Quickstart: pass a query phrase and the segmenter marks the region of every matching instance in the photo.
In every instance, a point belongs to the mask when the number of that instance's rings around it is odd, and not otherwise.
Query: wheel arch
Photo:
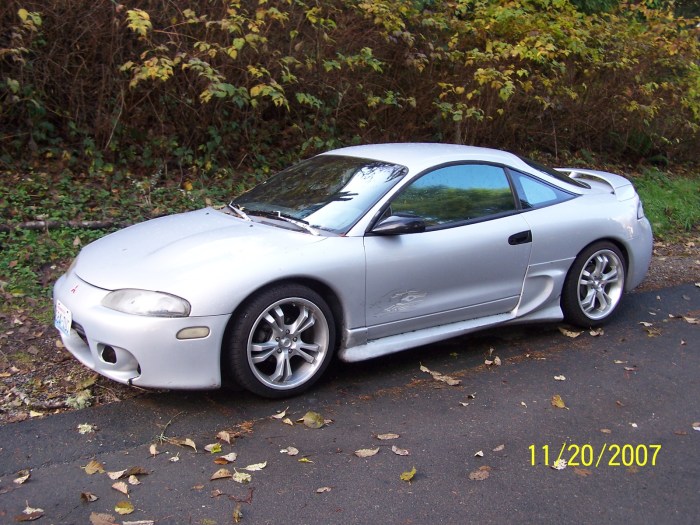
[[[602,237],[594,240],[582,247],[580,251],[576,254],[576,258],[587,249],[593,245],[602,242],[608,242],[612,244],[617,248],[618,248],[623,256],[625,267],[625,292],[627,288],[627,280],[630,264],[630,256],[628,246],[622,241],[614,237]],[[568,271],[571,272],[571,266]]]
[[[334,353],[337,352],[342,340],[342,330],[343,326],[344,312],[337,294],[333,288],[320,280],[308,277],[301,276],[297,277],[287,277],[267,283],[257,288],[251,292],[242,300],[238,304],[231,314],[225,330],[224,335],[220,343],[220,356],[219,360],[222,373],[222,377],[226,373],[223,361],[226,343],[229,339],[230,332],[233,327],[239,313],[242,308],[255,296],[275,287],[283,285],[294,284],[305,286],[317,293],[325,300],[331,310],[333,317],[334,326],[336,333]],[[230,381],[232,378],[226,378]]]

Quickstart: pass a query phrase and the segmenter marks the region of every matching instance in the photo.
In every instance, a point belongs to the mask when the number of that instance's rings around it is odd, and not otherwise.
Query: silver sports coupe
[[[500,324],[561,321],[589,328],[609,320],[626,292],[643,280],[652,256],[652,231],[632,182],[612,173],[580,169],[550,169],[504,151],[456,145],[407,143],[358,146],[334,150],[305,160],[277,174],[220,209],[209,208],[150,220],[113,233],[85,247],[54,288],[55,322],[67,349],[88,367],[116,381],[142,387],[186,389],[216,388],[230,381],[264,397],[285,397],[309,389],[322,375],[335,355],[347,362],[366,360]]]

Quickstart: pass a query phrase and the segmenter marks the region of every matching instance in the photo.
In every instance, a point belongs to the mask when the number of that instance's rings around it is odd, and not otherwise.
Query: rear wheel
[[[602,324],[614,313],[619,304],[623,294],[626,271],[623,255],[615,245],[609,242],[598,242],[588,247],[578,255],[567,276],[562,294],[562,308],[567,321],[578,326],[589,327]]]
[[[268,289],[250,300],[237,314],[228,341],[224,364],[233,378],[244,388],[264,397],[276,398],[294,395],[305,391],[319,379],[330,363],[335,345],[335,327],[331,310],[321,296],[309,288],[294,284],[287,284]]]

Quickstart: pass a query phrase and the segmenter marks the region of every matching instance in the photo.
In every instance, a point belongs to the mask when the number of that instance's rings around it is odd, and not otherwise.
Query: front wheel
[[[562,294],[562,307],[566,321],[578,326],[589,327],[600,325],[612,315],[618,306],[623,294],[626,270],[623,255],[615,245],[609,242],[598,242],[588,247],[579,254],[571,268],[565,282]]]
[[[239,384],[248,390],[264,397],[277,398],[298,394],[308,389],[319,379],[330,363],[335,345],[335,326],[331,310],[321,296],[309,288],[300,285],[288,284],[268,289],[245,304],[235,317],[227,343],[224,365]]]

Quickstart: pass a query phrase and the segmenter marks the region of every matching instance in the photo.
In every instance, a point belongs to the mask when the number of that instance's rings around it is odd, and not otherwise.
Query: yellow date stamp
[[[531,466],[541,465],[556,467],[558,465],[576,467],[639,467],[656,466],[659,453],[661,449],[661,444],[628,444],[606,443],[599,445],[570,443],[565,441],[560,448],[554,448],[546,444],[539,446],[533,444],[529,446]]]

